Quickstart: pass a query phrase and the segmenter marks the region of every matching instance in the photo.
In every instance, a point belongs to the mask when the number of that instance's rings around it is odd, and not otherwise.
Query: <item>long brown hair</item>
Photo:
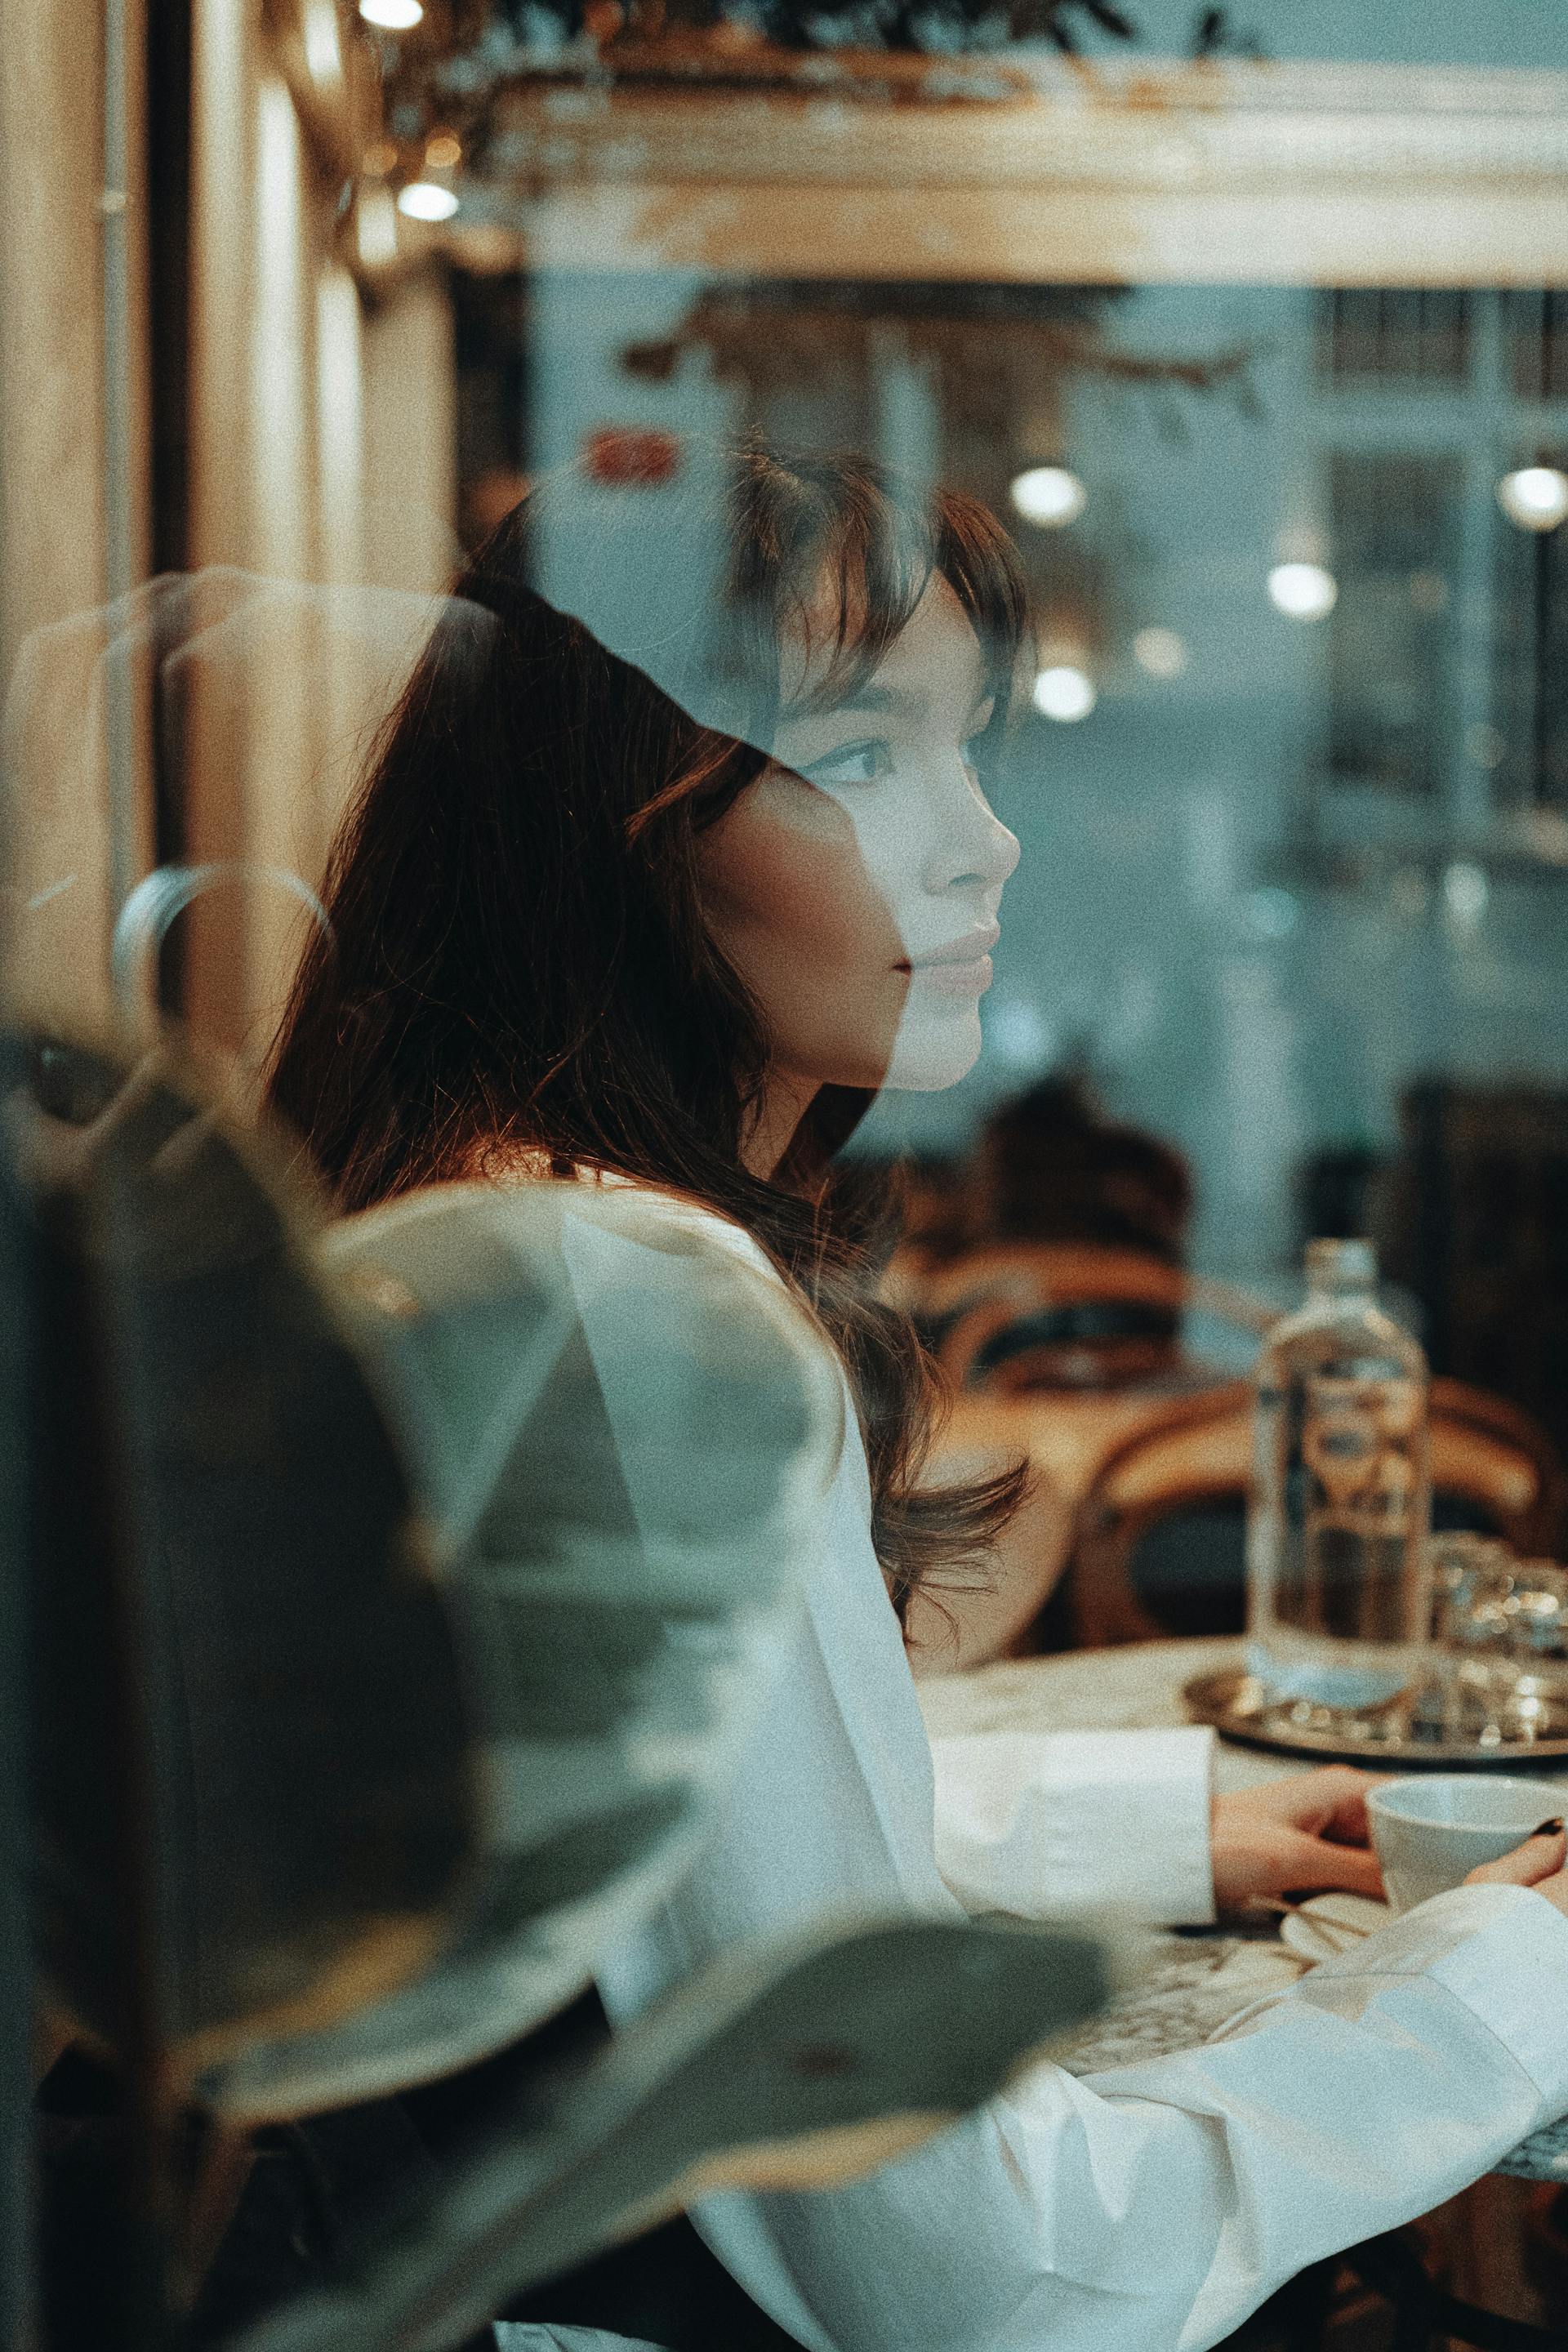
[[[947,579],[981,638],[997,699],[979,758],[1000,742],[1026,619],[1017,560],[998,523],[977,501],[943,492],[927,506],[858,459],[784,460],[748,443],[728,452],[716,513],[693,496],[684,519],[723,553],[717,596],[691,589],[702,551],[662,520],[651,541],[629,491],[616,497],[547,484],[498,527],[467,567],[380,740],[367,782],[336,843],[323,895],[331,927],[306,953],[273,1054],[268,1097],[303,1138],[345,1212],[422,1185],[528,1165],[608,1171],[689,1196],[747,1230],[812,1311],[844,1362],[868,1447],[876,1548],[895,1601],[985,1553],[1018,1499],[1021,1472],[960,1487],[921,1484],[938,1406],[934,1375],[908,1319],[873,1295],[895,1221],[888,1190],[833,1159],[871,1098],[856,1089],[825,1087],[773,1179],[750,1174],[741,1156],[769,1062],[762,1013],[707,930],[698,887],[697,839],[763,772],[778,710],[779,646],[826,579],[839,583],[829,690],[847,690],[870,672],[908,622],[933,571]],[[563,517],[592,558],[549,602],[529,583],[544,536],[560,544]],[[574,595],[596,625],[559,608]]]

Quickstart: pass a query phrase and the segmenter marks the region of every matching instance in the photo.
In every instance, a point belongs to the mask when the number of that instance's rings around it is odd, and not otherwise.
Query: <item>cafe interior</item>
[[[1543,0],[17,0],[0,36],[0,528],[3,1419],[0,2319],[16,2352],[1379,2352],[1568,2346],[1568,22]],[[882,924],[876,991],[814,1019]]]

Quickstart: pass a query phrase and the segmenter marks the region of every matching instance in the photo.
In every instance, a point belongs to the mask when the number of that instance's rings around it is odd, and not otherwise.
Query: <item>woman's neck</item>
[[[742,1162],[750,1174],[766,1181],[772,1179],[784,1158],[819,1089],[818,1084],[792,1072],[776,1069],[769,1073],[756,1114],[742,1148]]]

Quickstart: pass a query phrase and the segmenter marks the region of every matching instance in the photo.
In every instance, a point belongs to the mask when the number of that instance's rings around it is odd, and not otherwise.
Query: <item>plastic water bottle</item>
[[[1275,1327],[1262,1350],[1256,1372],[1254,1461],[1247,1528],[1249,1668],[1281,1703],[1331,1717],[1364,1717],[1394,1706],[1423,1678],[1430,1629],[1427,1366],[1421,1346],[1375,1305],[1375,1254],[1365,1241],[1314,1240],[1306,1250],[1306,1304]]]

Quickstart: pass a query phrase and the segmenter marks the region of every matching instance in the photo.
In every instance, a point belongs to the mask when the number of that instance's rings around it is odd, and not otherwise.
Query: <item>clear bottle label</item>
[[[1337,1711],[1364,1713],[1397,1699],[1419,1673],[1429,1607],[1424,1551],[1428,1517],[1425,1366],[1357,1349],[1345,1331],[1303,1329],[1284,1335],[1279,1357],[1262,1367],[1257,1394],[1257,1451],[1248,1538],[1249,1617],[1254,1667],[1284,1696]]]

